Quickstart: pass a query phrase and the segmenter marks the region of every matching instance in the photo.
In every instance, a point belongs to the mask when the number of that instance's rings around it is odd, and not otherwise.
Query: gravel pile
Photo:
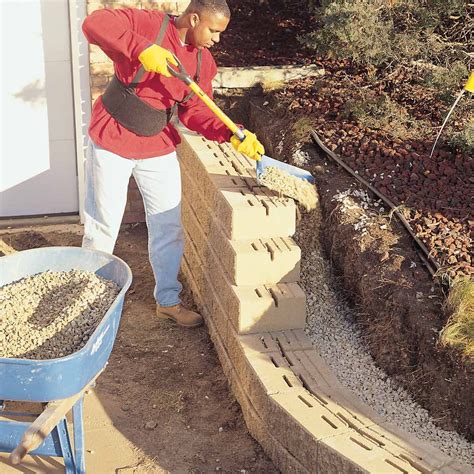
[[[83,347],[121,290],[116,283],[102,278],[91,272],[72,270],[65,272],[55,272],[49,271],[30,276],[0,288],[0,357],[7,358],[49,359],[66,356]]]
[[[437,427],[431,419],[428,412],[411,399],[410,395],[393,381],[380,369],[376,366],[366,347],[354,321],[348,302],[332,280],[329,263],[322,252],[318,238],[314,231],[318,227],[317,222],[320,217],[318,211],[305,215],[299,226],[295,239],[302,250],[301,284],[307,295],[307,322],[306,331],[313,342],[315,348],[331,368],[340,381],[388,421],[432,444],[448,455],[465,463],[474,464],[474,446],[456,432],[449,432]]]

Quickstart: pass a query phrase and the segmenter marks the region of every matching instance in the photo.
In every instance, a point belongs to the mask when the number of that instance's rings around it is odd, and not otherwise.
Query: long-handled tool
[[[231,131],[235,135],[242,141],[245,139],[245,134],[212,100],[189,75],[180,61],[174,56],[178,66],[179,71],[168,65],[168,71],[175,77],[183,81]],[[272,167],[277,168],[293,176],[310,182],[314,182],[314,177],[308,172],[302,169],[271,158],[263,154],[260,159],[256,163],[256,168],[257,180],[261,177],[266,167]]]

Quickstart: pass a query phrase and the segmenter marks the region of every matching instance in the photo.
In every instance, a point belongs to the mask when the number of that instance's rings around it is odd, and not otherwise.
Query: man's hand
[[[258,140],[255,134],[247,130],[242,130],[245,135],[245,139],[242,141],[235,135],[232,136],[230,140],[233,147],[239,152],[244,154],[248,157],[257,161],[261,160],[261,155],[263,155],[265,151],[263,146]]]
[[[153,72],[161,74],[166,77],[171,77],[171,75],[168,71],[167,67],[169,63],[175,66],[179,66],[178,65],[171,52],[166,49],[154,44],[142,51],[139,56],[140,61],[147,72]]]

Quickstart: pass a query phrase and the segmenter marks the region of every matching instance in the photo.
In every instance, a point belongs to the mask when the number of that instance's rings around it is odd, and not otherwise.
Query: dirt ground
[[[99,378],[94,394],[97,403],[86,401],[86,447],[88,464],[97,465],[92,456],[105,459],[105,470],[100,469],[100,473],[151,473],[155,472],[192,473],[224,472],[235,473],[247,472],[274,473],[278,472],[259,446],[247,432],[239,406],[230,392],[215,351],[205,327],[192,330],[185,330],[154,317],[153,276],[148,260],[146,227],[140,224],[126,226],[120,233],[115,253],[130,265],[133,275],[133,283],[126,296],[120,327],[107,368]],[[44,227],[8,229],[0,230],[0,239],[9,247],[17,251],[46,246],[80,246],[82,227],[78,225],[58,225]],[[112,444],[120,451],[114,459],[109,448],[99,440],[96,447],[88,442],[87,432],[94,432],[105,426],[109,427],[104,436],[112,436],[111,431],[117,430]],[[192,301],[185,286],[183,300],[192,307]],[[122,451],[128,452],[127,464],[113,464],[125,455]],[[150,430],[145,428],[147,422],[156,422],[156,427]],[[40,472],[36,468],[10,472]],[[93,417],[88,410],[88,403],[93,405]]]

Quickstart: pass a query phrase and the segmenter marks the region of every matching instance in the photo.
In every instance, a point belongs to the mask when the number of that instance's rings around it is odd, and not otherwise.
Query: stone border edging
[[[261,83],[267,83],[287,81],[308,77],[322,77],[325,73],[325,69],[312,64],[307,66],[297,66],[293,65],[283,66],[260,66],[238,67],[219,67],[218,72],[213,81],[213,89],[219,89],[248,88],[256,86]]]
[[[204,316],[224,370],[233,391],[241,406],[249,430],[273,460],[276,466],[284,472],[321,472],[446,473],[465,473],[474,471],[421,440],[391,425],[339,383],[335,376],[318,354],[298,321],[290,322],[288,328],[277,331],[252,329],[251,325],[245,326],[246,335],[239,334],[239,326],[230,314],[234,309],[224,309],[222,288],[216,293],[213,272],[209,270],[206,254],[198,251],[192,240],[192,233],[184,225],[189,242],[183,262],[183,271],[195,296],[195,300]],[[224,166],[226,149],[210,144],[205,147],[206,141],[184,131],[180,159],[184,175],[202,176],[207,169],[207,181],[199,184],[217,188],[204,190],[219,199],[221,180],[208,180],[216,173],[233,173],[237,177],[247,175],[250,167]],[[195,182],[188,179],[183,187],[184,194],[183,205],[191,208],[199,220],[209,212],[220,220],[219,210],[211,203],[196,203],[195,187]],[[218,170],[215,166],[216,159],[223,165]],[[183,158],[186,153],[192,153],[191,157]],[[293,319],[289,310],[288,319]],[[238,186],[233,192],[240,192]]]

